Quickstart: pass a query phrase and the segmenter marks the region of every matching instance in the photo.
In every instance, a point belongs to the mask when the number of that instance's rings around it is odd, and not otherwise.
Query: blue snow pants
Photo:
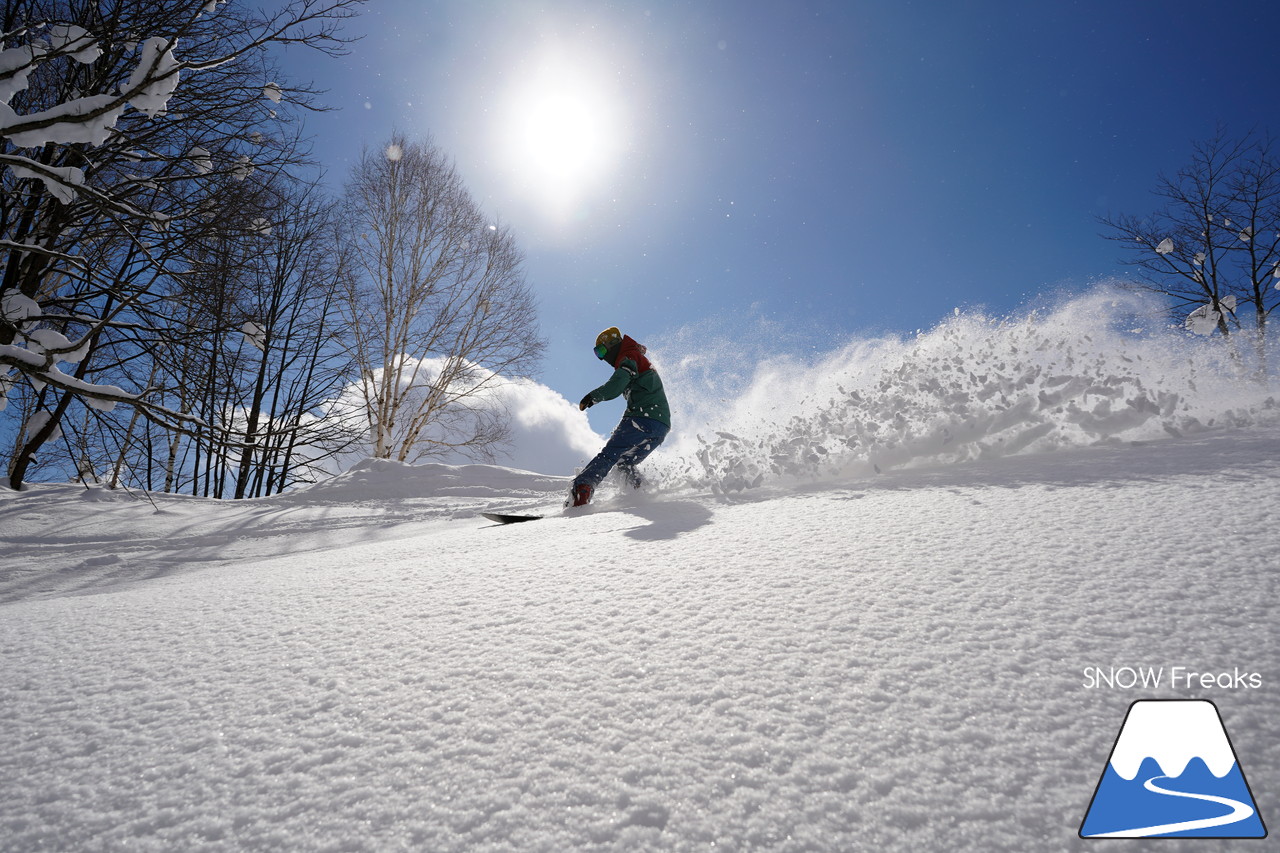
[[[619,424],[604,447],[574,480],[574,485],[586,483],[595,489],[616,465],[625,475],[632,486],[639,487],[640,479],[635,469],[666,437],[670,429],[668,425],[655,419],[639,417],[626,417]]]

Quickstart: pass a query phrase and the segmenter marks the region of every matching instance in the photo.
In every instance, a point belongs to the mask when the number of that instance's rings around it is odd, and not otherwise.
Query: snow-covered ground
[[[1156,697],[1214,700],[1264,820],[1280,821],[1280,631],[1274,613],[1280,557],[1280,423],[1273,389],[1243,377],[1222,347],[1128,321],[1142,307],[1100,291],[1043,316],[1001,322],[963,313],[910,340],[854,341],[806,364],[744,352],[742,336],[694,354],[673,338],[654,347],[680,419],[674,438],[646,464],[651,490],[642,497],[603,490],[598,505],[569,516],[559,510],[567,480],[505,468],[365,462],[330,480],[278,497],[234,503],[49,484],[0,498],[0,850],[26,851],[637,851],[1064,850],[1092,845],[1076,836],[1131,701]],[[479,517],[490,509],[547,512],[544,520],[502,528]],[[1258,842],[1173,841],[1157,849],[1258,849]],[[1159,673],[1159,684],[1132,686],[1138,672]]]
[[[861,479],[770,485],[727,497],[675,487],[646,499],[611,497],[578,518],[557,514],[562,481],[503,469],[371,464],[291,496],[237,503],[117,494],[71,486],[42,486],[0,498],[0,834],[3,850],[435,850],[1058,850],[1090,845],[1075,836],[1130,701],[1153,697],[1212,698],[1218,705],[1265,820],[1280,820],[1280,718],[1276,713],[1280,629],[1275,621],[1280,428],[1254,428],[890,472]],[[1085,674],[1090,667],[1144,666],[1261,674],[1258,688],[1093,688]],[[479,510],[549,508],[553,516],[527,525],[491,526]],[[1159,850],[1198,849],[1206,842],[1164,842]]]

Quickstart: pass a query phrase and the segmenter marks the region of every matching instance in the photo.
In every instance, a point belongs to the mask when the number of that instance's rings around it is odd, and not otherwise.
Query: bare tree
[[[343,303],[351,349],[359,365],[362,407],[375,457],[412,461],[453,450],[488,459],[507,436],[505,413],[487,401],[488,392],[506,377],[529,375],[544,347],[538,335],[535,302],[522,274],[523,259],[508,228],[485,219],[451,163],[432,143],[411,141],[397,134],[384,150],[365,151],[347,183],[342,214],[346,285]]]
[[[1273,138],[1253,132],[1234,140],[1221,130],[1211,140],[1195,145],[1190,164],[1171,177],[1160,176],[1155,194],[1164,204],[1149,216],[1118,215],[1102,218],[1106,237],[1119,243],[1132,255],[1131,264],[1139,269],[1138,287],[1172,298],[1174,310],[1184,316],[1188,329],[1203,334],[1219,333],[1228,337],[1244,331],[1252,338],[1260,370],[1265,368],[1268,319],[1280,303],[1280,157]]]
[[[290,193],[279,198],[268,230],[261,235],[262,248],[252,262],[252,287],[241,305],[246,321],[240,326],[241,338],[248,343],[247,376],[237,403],[245,442],[240,452],[234,496],[238,498],[278,492],[299,479],[299,470],[315,460],[321,447],[343,448],[352,437],[343,432],[343,425],[308,416],[336,397],[351,374],[349,357],[343,355],[337,339],[338,314],[334,305],[340,289],[333,249],[334,212],[330,201],[314,186],[295,186]],[[310,452],[305,460],[295,451],[304,437]]]
[[[115,386],[99,360],[112,349],[117,365],[132,356],[122,351],[125,341],[161,354],[169,337],[181,334],[158,290],[188,275],[187,247],[220,234],[229,224],[224,202],[251,173],[282,174],[303,160],[295,120],[301,110],[314,108],[313,91],[284,81],[271,57],[272,47],[297,44],[336,54],[344,47],[337,28],[364,0],[282,0],[265,13],[245,3],[202,0],[11,0],[0,11],[4,48],[0,55],[0,373],[10,385],[24,377],[40,390],[36,408],[48,415],[15,452],[9,471],[12,487],[19,488],[37,453],[74,402],[105,408],[123,402],[166,429],[216,429],[189,412],[163,404],[159,388]]]

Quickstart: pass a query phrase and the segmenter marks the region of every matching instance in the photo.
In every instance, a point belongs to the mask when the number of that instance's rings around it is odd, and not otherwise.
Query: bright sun
[[[497,127],[503,163],[539,210],[562,223],[578,214],[619,163],[626,135],[621,93],[609,83],[603,67],[562,48],[548,51],[511,87]]]

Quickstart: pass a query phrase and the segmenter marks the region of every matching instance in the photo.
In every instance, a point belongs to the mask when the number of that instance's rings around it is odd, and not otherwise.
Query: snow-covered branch
[[[78,399],[93,408],[124,403],[173,431],[189,424],[206,433],[227,428],[208,418],[193,418],[180,406],[161,405],[151,381],[130,376],[124,365],[143,362],[182,385],[181,366],[165,362],[180,340],[202,336],[206,317],[183,306],[213,304],[222,297],[200,291],[226,286],[196,273],[198,258],[237,240],[263,239],[266,219],[250,212],[301,160],[300,131],[290,129],[300,107],[307,107],[308,89],[292,86],[269,57],[271,49],[296,44],[334,54],[344,42],[338,28],[364,0],[283,0],[263,13],[244,4],[202,0],[119,0],[107,13],[95,0],[52,0],[41,12],[44,22],[20,26],[8,33],[0,54],[0,283],[0,367],[7,391],[23,376],[37,407],[59,418],[67,407],[60,400]],[[19,450],[10,479],[20,486],[27,462],[52,431],[42,430]],[[232,327],[211,322],[214,335]],[[57,365],[77,364],[74,377]]]

